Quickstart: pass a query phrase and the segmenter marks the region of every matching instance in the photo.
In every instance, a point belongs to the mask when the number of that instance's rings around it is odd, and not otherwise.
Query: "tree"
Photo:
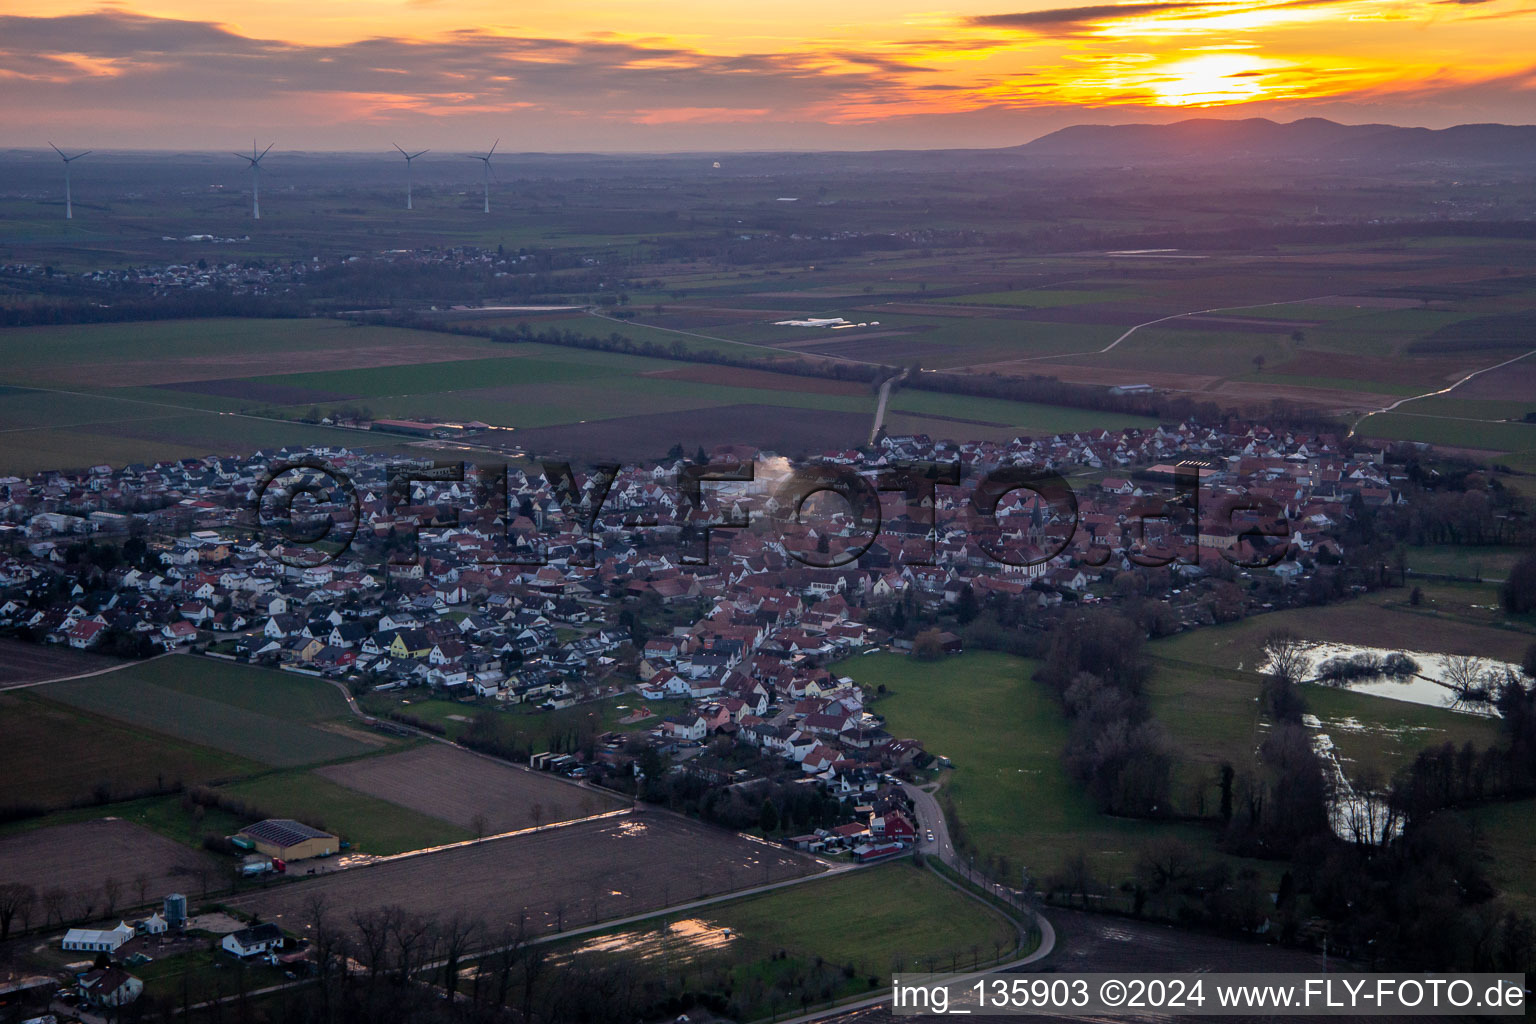
[[[1512,568],[1500,590],[1500,599],[1505,610],[1514,614],[1523,614],[1536,610],[1536,553],[1524,557]]]
[[[1223,822],[1230,822],[1233,810],[1233,785],[1235,774],[1233,767],[1230,763],[1223,762],[1220,767],[1219,781],[1220,793],[1220,817]]]
[[[979,605],[971,585],[967,584],[962,588],[956,603],[956,613],[958,622],[963,625],[968,624],[975,619],[979,611]]]
[[[1260,354],[1253,357],[1252,362],[1255,367],[1255,371],[1261,373],[1267,361],[1265,356]]]
[[[1522,672],[1528,677],[1536,678],[1536,642],[1526,648],[1522,661]]]
[[[68,890],[58,887],[53,887],[44,891],[41,898],[45,912],[45,924],[56,919],[62,925],[64,918],[64,910],[69,898]]]
[[[30,886],[19,883],[0,884],[0,943],[8,938],[11,930],[13,919],[19,914],[26,920],[31,905],[36,896],[35,892]]]
[[[771,798],[765,798],[761,810],[759,823],[764,833],[772,833],[778,829],[780,822],[778,808]]]

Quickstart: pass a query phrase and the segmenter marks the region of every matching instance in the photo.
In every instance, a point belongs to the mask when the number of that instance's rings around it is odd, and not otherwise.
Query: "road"
[[[905,379],[908,374],[908,370],[904,369],[900,374],[886,379],[881,385],[877,407],[869,439],[869,444],[874,445],[882,427],[890,391],[893,385]]]

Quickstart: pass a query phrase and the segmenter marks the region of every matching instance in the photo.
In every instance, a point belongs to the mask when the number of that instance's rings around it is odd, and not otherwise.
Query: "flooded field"
[[[1304,654],[1306,683],[1334,686],[1354,692],[1471,714],[1497,717],[1498,711],[1487,701],[1462,697],[1466,684],[1472,682],[1492,688],[1509,671],[1519,675],[1519,666],[1492,658],[1417,651],[1402,651],[1335,642],[1308,642]],[[1386,664],[1406,658],[1412,667],[1398,674],[1376,673],[1344,678],[1328,678],[1329,669],[1345,663],[1373,661]],[[1262,672],[1269,667],[1266,662],[1257,668]]]

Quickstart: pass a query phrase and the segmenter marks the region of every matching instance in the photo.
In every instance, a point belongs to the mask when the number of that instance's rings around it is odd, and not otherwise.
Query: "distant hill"
[[[1233,120],[1201,118],[1160,125],[1082,125],[1065,128],[1015,148],[1027,157],[1082,163],[1138,164],[1220,160],[1291,159],[1318,161],[1505,163],[1528,163],[1536,158],[1536,126],[1472,124],[1436,130],[1378,124],[1346,125],[1315,117],[1283,124],[1263,118]]]

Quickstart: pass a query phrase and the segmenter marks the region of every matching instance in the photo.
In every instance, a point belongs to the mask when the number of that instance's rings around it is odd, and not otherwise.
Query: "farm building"
[[[115,928],[104,930],[81,929],[75,928],[69,929],[63,940],[62,946],[63,950],[90,952],[113,952],[135,936],[134,929],[121,921]]]
[[[244,958],[269,952],[279,947],[284,939],[281,929],[275,924],[268,922],[228,934],[222,939],[221,948],[236,956]]]
[[[243,828],[237,835],[250,841],[257,851],[267,856],[286,861],[298,860],[334,854],[340,848],[337,836],[310,827],[292,819],[267,819]]]

